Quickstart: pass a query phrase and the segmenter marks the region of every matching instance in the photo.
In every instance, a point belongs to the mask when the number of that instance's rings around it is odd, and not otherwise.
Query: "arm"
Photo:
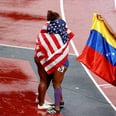
[[[111,26],[110,26],[106,20],[102,15],[98,14],[97,13],[97,18],[102,21],[103,21],[106,26],[106,27],[109,31],[114,37],[116,40],[116,32],[114,32],[114,31]]]

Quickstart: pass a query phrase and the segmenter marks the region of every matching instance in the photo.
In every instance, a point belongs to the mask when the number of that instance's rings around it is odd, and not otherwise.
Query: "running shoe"
[[[38,103],[38,109],[44,109],[42,110],[47,109],[51,108],[52,107],[48,104],[43,104],[41,107]]]

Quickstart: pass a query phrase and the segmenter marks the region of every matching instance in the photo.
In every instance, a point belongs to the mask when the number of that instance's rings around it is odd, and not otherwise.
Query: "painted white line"
[[[90,78],[94,83],[98,89],[104,97],[108,103],[112,106],[112,107],[116,112],[116,107],[114,105],[106,95],[102,90],[94,79],[93,77],[87,68],[82,64],[82,65],[89,76]]]
[[[106,88],[112,88],[114,86],[110,84],[101,84],[98,86]]]
[[[111,86],[104,86],[105,89],[109,88],[110,89],[113,87]]]
[[[25,47],[19,46],[10,45],[4,44],[0,44],[0,46],[12,47],[16,48],[27,49],[34,50],[34,48]]]
[[[105,86],[113,86],[110,84],[101,84],[99,85],[100,87]]]
[[[27,47],[17,46],[5,44],[0,44],[0,46],[4,46],[9,47],[22,49],[33,50],[35,50],[35,48]],[[74,56],[76,55],[72,53],[71,53],[68,54]]]
[[[109,98],[105,94],[94,79],[93,76],[91,74],[88,69],[81,63],[90,78],[107,101],[112,107],[116,111],[116,107],[112,103]],[[62,19],[66,21],[65,15],[64,15],[64,3],[63,3],[63,0],[60,0],[61,14],[62,14]],[[76,56],[79,56],[79,54],[73,42],[72,42],[71,44],[76,55]],[[72,43],[73,43],[73,44]]]
[[[116,0],[114,0],[114,1],[115,11],[116,9]]]

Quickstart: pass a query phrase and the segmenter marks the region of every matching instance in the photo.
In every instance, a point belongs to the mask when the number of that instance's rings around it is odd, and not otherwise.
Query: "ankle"
[[[45,103],[39,103],[41,102],[37,103],[41,106]]]
[[[60,110],[60,106],[58,105],[54,107],[56,110]]]
[[[60,103],[64,103],[64,100],[60,100]]]

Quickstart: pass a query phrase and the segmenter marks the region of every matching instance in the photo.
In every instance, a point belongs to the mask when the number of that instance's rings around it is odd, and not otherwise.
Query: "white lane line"
[[[116,108],[110,100],[105,94],[94,79],[93,77],[89,71],[82,63],[81,63],[90,78],[107,101],[112,107],[116,111]],[[62,19],[66,21],[65,14],[64,14],[64,3],[63,3],[63,0],[60,0],[60,8],[61,8]],[[73,42],[72,42],[71,44],[76,55],[76,56],[79,56],[79,54]],[[72,43],[73,43],[73,44]]]
[[[115,87],[113,85],[109,84],[101,84],[98,86],[106,88],[110,88]]]
[[[111,84],[99,84],[99,86],[102,86],[100,87],[105,86],[111,86]]]
[[[18,46],[11,45],[5,44],[0,44],[0,46],[10,47],[15,48],[24,49],[31,50],[35,50],[35,48],[28,47]],[[71,53],[68,54],[74,56],[76,55],[72,53]]]
[[[116,0],[114,0],[114,1],[115,11],[116,9]]]
[[[19,46],[10,45],[4,44],[0,44],[0,46],[12,47],[16,48],[27,49],[34,50],[34,48],[25,47]]]

